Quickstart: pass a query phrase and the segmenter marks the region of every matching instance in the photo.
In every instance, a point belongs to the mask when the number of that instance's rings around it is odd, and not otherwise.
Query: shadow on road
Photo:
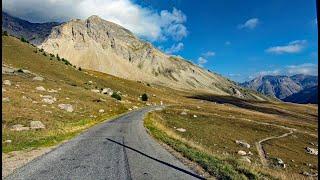
[[[163,161],[150,156],[140,151],[121,143],[113,140],[109,138],[105,138],[108,140],[112,142],[122,146],[126,148],[136,152],[146,157],[156,161],[160,163],[170,167],[174,169],[190,175],[196,178],[205,180],[205,178],[198,175],[189,171],[183,169],[168,163]]]

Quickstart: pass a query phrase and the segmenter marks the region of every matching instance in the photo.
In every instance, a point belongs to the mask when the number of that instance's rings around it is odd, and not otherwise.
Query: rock
[[[248,155],[252,156],[250,155],[252,155],[254,154],[250,151],[249,150]]]
[[[43,81],[45,79],[43,77],[37,76],[32,79],[34,81]]]
[[[186,132],[186,129],[182,128],[177,128],[176,130],[180,132]]]
[[[249,149],[250,148],[250,144],[249,144],[246,142],[242,140],[237,140],[235,141],[237,145],[238,144]]]
[[[187,112],[184,111],[179,114],[183,115],[187,115]]]
[[[32,101],[33,104],[37,104],[39,102],[35,101]]]
[[[17,125],[13,125],[10,130],[13,131],[20,131],[29,130],[29,127],[24,127],[24,126],[20,124],[15,124]]]
[[[161,100],[160,103],[161,107],[163,104],[163,102]]]
[[[44,129],[45,127],[45,125],[40,121],[31,121],[30,124],[30,128],[33,129]]]
[[[150,103],[146,103],[147,106],[151,106],[151,104]]]
[[[130,108],[127,110],[132,111],[132,109]]]
[[[251,163],[251,161],[247,156],[243,156],[243,158],[242,156],[240,160],[245,161],[243,162]]]
[[[88,81],[88,84],[92,84],[93,82],[92,81]]]
[[[132,109],[138,109],[138,107],[136,106],[132,106]]]
[[[91,89],[91,91],[96,93],[100,93],[101,92],[97,89]]]
[[[52,111],[45,111],[45,113],[49,113],[52,114]]]
[[[46,96],[41,96],[43,97],[42,102],[44,102],[48,104],[53,104],[56,100],[56,98],[48,95],[44,95]]]
[[[57,93],[59,91],[52,89],[48,89],[47,91],[50,93]]]
[[[24,73],[29,73],[30,75],[31,71],[24,69],[21,71]]]
[[[239,150],[237,153],[242,156],[245,156],[247,153],[244,151],[243,150]]]
[[[106,100],[102,98],[99,98],[100,101],[106,102]]]
[[[315,173],[313,174],[305,171],[300,174],[303,174],[305,176],[313,177],[317,177],[318,175],[318,173]]]
[[[2,87],[2,92],[6,92],[7,91],[3,88]]]
[[[4,97],[3,99],[2,97],[2,102],[10,102],[10,101],[9,97]]]
[[[42,86],[40,86],[35,88],[37,89],[35,90],[40,91],[46,91],[46,89]]]
[[[58,107],[63,110],[66,110],[68,112],[73,112],[74,110],[72,105],[68,104],[59,104]]]
[[[193,115],[194,118],[198,117],[196,116],[198,115]]]
[[[109,88],[104,88],[101,93],[104,94],[108,94],[110,97],[113,93],[113,90]]]
[[[11,81],[9,80],[4,80],[3,83],[4,85],[11,86]]]
[[[318,149],[307,147],[305,149],[308,154],[314,155],[318,155]]]
[[[100,113],[104,113],[105,112],[104,109],[100,109],[99,112]]]
[[[283,168],[286,168],[286,165],[282,159],[278,158],[276,158],[276,166],[279,166]]]
[[[12,140],[5,140],[7,141],[3,141],[6,143],[12,143]]]

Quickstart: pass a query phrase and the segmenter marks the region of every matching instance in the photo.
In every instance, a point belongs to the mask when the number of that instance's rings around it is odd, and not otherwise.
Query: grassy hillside
[[[7,152],[17,150],[33,147],[52,145],[74,136],[83,130],[95,124],[134,108],[156,103],[159,104],[161,100],[165,103],[177,101],[167,89],[147,84],[122,79],[102,73],[90,71],[67,65],[66,61],[62,61],[31,45],[9,36],[3,36],[2,49],[3,53],[2,58],[2,66],[16,69],[15,73],[3,73],[2,82],[9,80],[12,86],[2,85],[2,92],[3,98],[9,98],[9,102],[2,100],[2,115],[3,119],[2,124],[2,128],[3,132],[2,137],[3,152]],[[43,130],[13,131],[10,130],[14,125],[21,124],[27,127],[31,121],[40,121],[47,127]],[[90,91],[93,89],[101,90],[101,88],[109,88],[116,92],[120,91],[122,99],[121,102],[107,95]],[[68,112],[59,108],[58,104],[72,104],[74,112]],[[52,104],[48,104],[42,101],[44,95],[55,97],[57,101]],[[141,101],[139,97],[144,93],[148,94],[148,102]],[[44,81],[33,81],[34,76],[40,76],[44,78]],[[47,91],[39,91],[35,89],[40,86],[44,87]],[[104,113],[99,112],[100,108],[104,110]],[[11,140],[11,143],[6,143],[5,140]],[[24,74],[23,70],[31,71]]]
[[[165,142],[191,160],[195,161],[211,174],[220,178],[243,179],[259,179],[264,178],[271,179],[275,178],[284,179],[302,179],[307,177],[300,174],[306,172],[313,174],[318,172],[318,161],[317,156],[306,153],[305,147],[317,148],[318,135],[318,107],[315,105],[301,105],[289,103],[248,101],[228,96],[224,97],[205,94],[189,96],[192,101],[181,105],[177,105],[171,106],[162,111],[153,112],[149,114],[145,121],[145,125],[153,136],[159,140]],[[266,154],[268,165],[265,167],[262,166],[256,143],[264,138],[280,136],[291,131],[292,127],[294,133],[282,138],[272,139],[261,144]],[[252,163],[247,163],[242,161],[243,156],[238,154],[239,149],[253,154],[247,156]],[[237,144],[235,140],[244,140],[252,146],[248,149]],[[277,167],[276,158],[280,158],[285,164],[286,168]]]

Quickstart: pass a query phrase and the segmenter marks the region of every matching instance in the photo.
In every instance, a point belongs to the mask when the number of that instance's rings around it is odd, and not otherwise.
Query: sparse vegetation
[[[30,43],[23,37],[20,38],[21,42],[28,43]]]
[[[81,67],[79,67],[78,70],[81,71],[82,71]]]
[[[2,34],[4,36],[8,36],[8,35],[7,31],[3,31]]]
[[[122,99],[120,95],[118,93],[114,92],[113,93],[111,96],[111,97],[120,101]]]
[[[142,93],[141,100],[144,101],[148,101],[148,97],[146,93],[144,93],[143,95]]]

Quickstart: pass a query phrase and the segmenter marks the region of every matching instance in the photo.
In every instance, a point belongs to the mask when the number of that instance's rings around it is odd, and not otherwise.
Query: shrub
[[[38,51],[43,52],[45,50],[42,48]]]
[[[143,95],[142,93],[141,100],[143,101],[147,101],[148,99],[148,97],[146,93],[144,93]]]
[[[56,54],[57,60],[60,61],[60,58],[58,54]]]
[[[82,71],[81,67],[79,67],[78,70],[81,71]]]
[[[42,55],[47,56],[45,52],[42,53],[44,54]]]
[[[37,53],[37,49],[36,49],[32,52]]]
[[[150,87],[151,86],[148,82],[147,85],[148,86]]]
[[[115,92],[112,92],[114,93],[110,96],[113,98],[118,99],[116,100],[121,100],[121,96]]]
[[[54,54],[50,53],[50,57],[54,57]]]
[[[29,43],[24,37],[21,37],[20,39],[22,42]]]
[[[3,31],[2,35],[4,36],[8,36],[8,35],[7,31]]]

